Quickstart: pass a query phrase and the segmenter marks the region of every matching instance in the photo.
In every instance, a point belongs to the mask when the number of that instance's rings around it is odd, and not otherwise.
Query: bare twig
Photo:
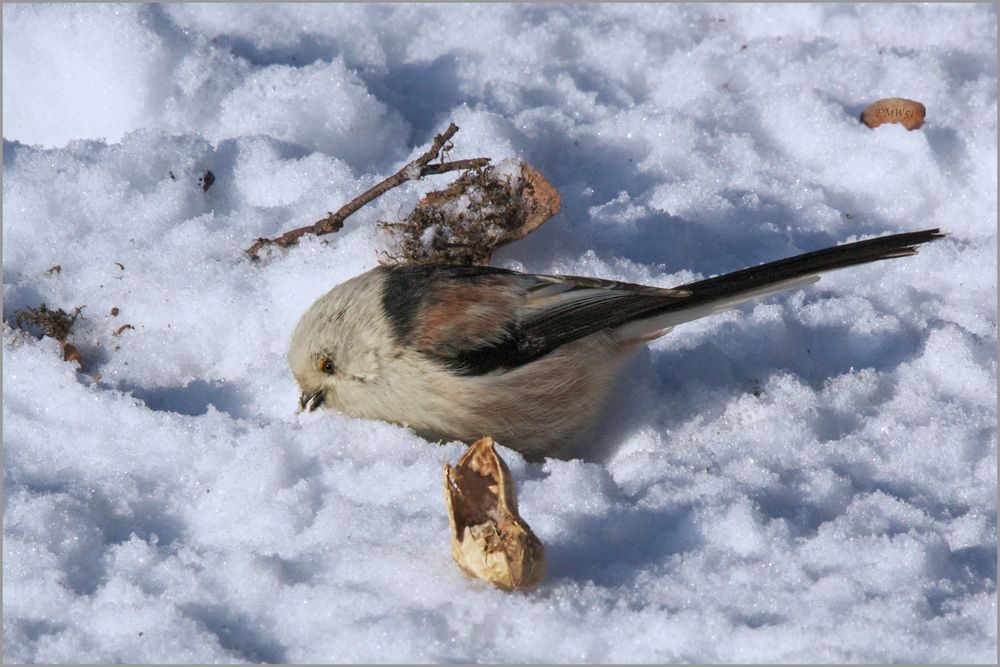
[[[342,207],[336,212],[331,212],[325,217],[310,225],[288,231],[273,239],[258,238],[247,251],[252,259],[258,259],[258,252],[268,245],[276,245],[286,247],[296,244],[301,236],[308,234],[323,235],[339,231],[343,227],[345,219],[365,205],[391,189],[409,180],[417,180],[425,176],[443,174],[451,171],[481,167],[489,163],[490,158],[477,158],[431,165],[430,162],[439,156],[443,148],[459,129],[454,123],[450,123],[448,128],[441,134],[436,135],[431,146],[426,152],[391,176],[377,184]]]
[[[420,177],[436,175],[458,170],[467,170],[474,169],[485,166],[490,163],[490,158],[474,158],[445,163],[440,163],[426,166],[421,168]]]

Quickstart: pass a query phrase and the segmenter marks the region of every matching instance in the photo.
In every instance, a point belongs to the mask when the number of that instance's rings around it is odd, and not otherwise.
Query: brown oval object
[[[909,130],[917,129],[923,124],[926,112],[925,106],[919,102],[903,98],[886,98],[876,101],[865,108],[861,115],[861,121],[870,128],[874,128],[886,123],[900,123]]]
[[[446,465],[444,471],[445,498],[451,532],[451,554],[463,571],[506,591],[535,588],[546,574],[546,563],[543,545],[518,513],[515,491],[508,467],[495,451],[493,438],[487,436],[472,444],[455,467]]]

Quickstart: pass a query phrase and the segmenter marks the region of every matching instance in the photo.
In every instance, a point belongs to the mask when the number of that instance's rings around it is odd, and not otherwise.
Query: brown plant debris
[[[445,498],[451,533],[451,555],[462,570],[503,590],[524,590],[536,587],[544,578],[546,571],[545,548],[518,513],[516,496],[509,469],[495,450],[493,438],[486,436],[470,446],[454,468],[446,464],[444,471]]]
[[[81,365],[82,365],[82,358],[77,348],[72,344],[64,342],[62,344],[64,361],[68,361],[69,362],[74,361]]]
[[[345,219],[364,206],[389,190],[411,180],[418,180],[425,176],[481,167],[489,163],[490,158],[475,158],[431,165],[430,162],[441,157],[442,151],[450,145],[449,141],[459,129],[454,123],[450,123],[448,128],[442,133],[435,136],[431,146],[427,151],[392,175],[353,199],[335,212],[329,212],[327,216],[310,225],[291,230],[273,239],[258,238],[246,252],[252,260],[259,259],[259,253],[263,248],[273,245],[286,247],[297,244],[299,239],[306,234],[322,235],[337,232],[343,227]]]
[[[14,317],[16,325],[23,329],[26,325],[35,327],[40,330],[43,336],[48,336],[64,343],[83,307],[77,307],[71,315],[61,309],[51,310],[43,303],[37,308],[30,307],[16,312]]]
[[[37,308],[30,307],[16,312],[14,316],[15,323],[19,328],[32,327],[40,330],[42,336],[48,336],[58,341],[63,350],[63,357],[65,361],[75,361],[82,366],[82,359],[78,349],[66,341],[76,320],[84,307],[77,307],[71,315],[61,309],[51,310],[43,303]]]
[[[496,248],[524,237],[558,212],[561,205],[561,198],[557,190],[536,170],[527,163],[506,161],[498,165],[487,165],[465,172],[445,189],[427,193],[403,222],[380,222],[379,227],[394,237],[392,246],[386,255],[393,263],[437,263],[471,265],[486,265]]]

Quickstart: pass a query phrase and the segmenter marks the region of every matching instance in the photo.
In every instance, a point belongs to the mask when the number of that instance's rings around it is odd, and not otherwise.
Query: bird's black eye
[[[332,361],[328,359],[323,359],[321,366],[321,370],[325,373],[329,374],[333,374],[335,370],[335,366]]]

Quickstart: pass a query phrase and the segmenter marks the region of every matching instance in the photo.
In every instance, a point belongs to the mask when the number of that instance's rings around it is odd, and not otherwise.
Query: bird
[[[498,267],[426,264],[381,265],[331,288],[305,311],[294,329],[286,358],[300,390],[299,411],[331,410],[351,416],[402,424],[430,441],[473,442],[486,434],[532,461],[566,457],[599,416],[630,353],[681,324],[726,310],[752,299],[815,282],[823,272],[916,254],[919,246],[947,235],[936,229],[888,235],[829,247],[667,289],[589,277],[523,273]]]

